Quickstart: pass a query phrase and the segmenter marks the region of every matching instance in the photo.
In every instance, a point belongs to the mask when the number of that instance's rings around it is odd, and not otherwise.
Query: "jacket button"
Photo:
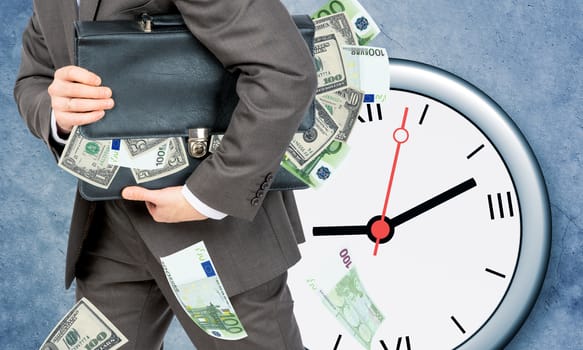
[[[258,205],[260,200],[258,199],[260,198],[255,197],[251,200],[251,204],[252,206],[256,206]]]
[[[269,186],[270,184],[267,182],[263,182],[260,187],[261,190],[266,190]]]
[[[272,173],[269,173],[265,178],[265,182],[269,183],[273,180],[273,176]]]
[[[256,193],[256,198],[262,198],[264,196],[265,192],[264,190],[258,190]]]

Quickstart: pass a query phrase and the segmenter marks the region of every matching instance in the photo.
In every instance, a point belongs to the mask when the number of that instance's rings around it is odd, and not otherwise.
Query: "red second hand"
[[[405,127],[408,111],[408,107],[405,107],[404,113],[401,125],[401,127],[395,130],[393,134],[393,138],[397,145],[395,152],[390,175],[383,208],[381,216],[376,222],[374,222],[371,228],[371,232],[376,239],[375,248],[374,246],[373,256],[376,256],[380,242],[380,240],[386,238],[390,232],[390,228],[387,222],[384,221],[388,206],[388,203],[391,191],[401,146],[404,143],[408,140],[409,135],[407,130]]]

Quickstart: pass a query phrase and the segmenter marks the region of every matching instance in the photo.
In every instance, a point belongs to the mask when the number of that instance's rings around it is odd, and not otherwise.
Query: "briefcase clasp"
[[[188,130],[189,137],[188,138],[188,152],[191,157],[196,158],[201,158],[205,156],[208,152],[208,148],[209,134],[210,129],[206,128],[195,128]]]
[[[145,13],[143,13],[139,22],[140,25],[143,31],[147,33],[151,33],[152,31],[152,24],[153,18],[149,15]]]

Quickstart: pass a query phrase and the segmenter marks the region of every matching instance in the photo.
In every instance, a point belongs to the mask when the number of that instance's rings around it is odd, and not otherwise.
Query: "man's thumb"
[[[130,186],[122,189],[122,197],[127,200],[138,201],[146,201],[153,202],[152,191],[142,187],[136,186]]]

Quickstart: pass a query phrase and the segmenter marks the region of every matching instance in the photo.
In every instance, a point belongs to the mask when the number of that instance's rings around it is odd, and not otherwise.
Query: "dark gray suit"
[[[237,89],[240,99],[220,149],[200,165],[187,181],[187,186],[198,198],[211,207],[229,215],[225,219],[175,224],[156,223],[149,216],[143,204],[120,201],[98,204],[86,201],[77,194],[71,225],[66,270],[66,287],[71,285],[73,278],[102,272],[87,267],[91,259],[83,252],[105,249],[100,241],[109,234],[116,236],[128,230],[135,232],[148,256],[144,261],[149,261],[148,269],[166,297],[165,286],[156,276],[160,258],[203,240],[208,249],[229,295],[236,296],[272,283],[281,277],[300,257],[297,244],[304,240],[292,192],[269,192],[265,190],[279,166],[279,161],[313,96],[315,85],[315,75],[312,59],[285,8],[276,0],[81,0],[79,15],[81,20],[127,19],[143,12],[154,14],[180,11],[190,29],[219,59],[227,69],[241,71]],[[22,62],[15,88],[15,97],[21,114],[33,134],[45,141],[57,158],[62,148],[50,138],[50,99],[47,90],[56,69],[73,63],[73,22],[77,17],[76,0],[34,0],[34,14],[23,36]],[[201,337],[192,335],[184,317],[177,315],[193,339]],[[251,338],[249,348],[257,349],[261,340]],[[244,349],[244,345],[231,344],[233,349]]]

